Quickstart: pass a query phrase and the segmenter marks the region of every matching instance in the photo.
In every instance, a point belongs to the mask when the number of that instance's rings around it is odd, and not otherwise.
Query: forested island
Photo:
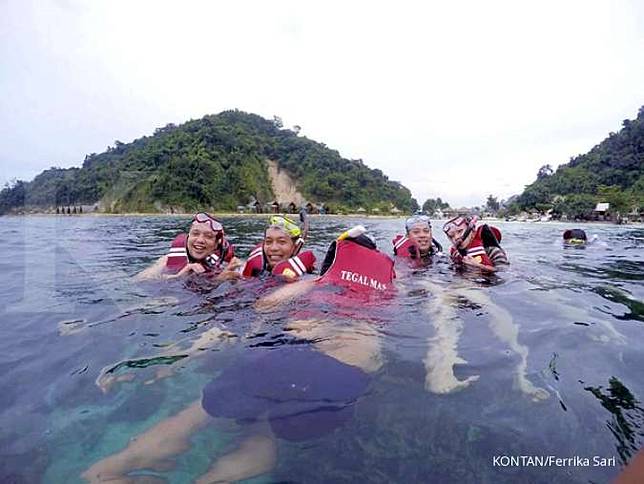
[[[346,211],[411,212],[419,207],[408,189],[398,182],[389,180],[380,170],[367,167],[362,160],[345,159],[337,152],[320,143],[299,135],[299,127],[286,129],[279,118],[268,120],[254,114],[233,110],[176,125],[170,124],[130,143],[116,142],[103,153],[87,155],[80,168],[52,168],[44,171],[29,182],[20,180],[8,184],[0,193],[0,214],[34,211],[54,211],[57,207],[90,205],[99,211],[109,213],[142,212],[188,212],[196,210],[235,211],[242,207],[275,203],[279,198],[290,197],[292,204],[307,202],[324,206],[328,212]],[[287,194],[278,192],[285,187],[289,189]]]
[[[93,210],[108,213],[128,213],[190,212],[195,210],[238,211],[242,208],[300,206],[306,201],[328,212],[409,213],[420,208],[408,189],[398,182],[389,180],[380,170],[367,167],[362,160],[345,159],[337,152],[320,143],[299,135],[299,127],[285,128],[279,118],[268,120],[254,114],[232,110],[177,125],[170,124],[130,143],[116,142],[103,153],[87,155],[80,168],[49,168],[29,182],[20,180],[7,184],[0,193],[0,214],[45,211],[53,212],[59,207],[91,206]],[[548,214],[553,218],[595,219],[597,203],[608,203],[611,215],[634,215],[641,218],[644,211],[644,105],[635,120],[624,120],[620,132],[613,133],[587,153],[575,157],[555,170],[549,165],[542,166],[535,181],[526,187],[522,194],[499,204],[491,194],[483,211],[505,216],[526,212]],[[422,208],[430,214],[458,212],[438,198],[425,201]]]
[[[635,120],[624,120],[620,132],[610,133],[608,137],[585,154],[572,158],[569,163],[560,165],[555,172],[550,165],[544,165],[538,172],[536,180],[525,188],[524,192],[507,206],[506,214],[515,214],[521,211],[536,211],[540,213],[549,213],[555,218],[563,216],[572,219],[591,219],[598,203],[609,203],[608,209],[614,217],[624,216],[629,214],[640,218],[644,211],[644,105]]]

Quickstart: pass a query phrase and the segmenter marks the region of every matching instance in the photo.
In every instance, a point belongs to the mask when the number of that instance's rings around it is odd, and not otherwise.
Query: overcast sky
[[[154,128],[236,108],[268,117],[279,115],[286,126],[301,125],[301,134],[335,148],[346,158],[359,158],[410,188],[419,202],[439,196],[456,206],[481,204],[489,193],[502,198],[521,191],[545,162],[556,166],[591,148],[612,131],[618,131],[623,119],[634,118],[644,101],[644,2],[579,0],[419,2],[329,1],[148,1],[0,0],[0,184],[12,178],[29,179],[50,166],[79,166],[87,153],[103,151],[116,140],[127,142],[153,132]]]

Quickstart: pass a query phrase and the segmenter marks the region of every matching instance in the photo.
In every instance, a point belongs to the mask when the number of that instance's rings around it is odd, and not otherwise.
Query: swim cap
[[[417,214],[419,215],[414,215],[407,219],[405,223],[405,227],[407,232],[408,233],[413,226],[420,223],[425,224],[431,229],[431,222],[429,216],[422,214]]]
[[[271,216],[269,220],[269,224],[267,228],[275,227],[280,229],[284,231],[292,238],[298,238],[301,234],[301,230],[299,226],[294,222],[286,217],[282,216]]]

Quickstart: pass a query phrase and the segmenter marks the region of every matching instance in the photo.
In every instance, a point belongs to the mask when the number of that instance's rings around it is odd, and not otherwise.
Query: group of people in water
[[[161,422],[133,440],[125,449],[94,464],[82,476],[92,482],[125,482],[129,473],[137,469],[151,469],[187,448],[190,436],[212,420],[229,419],[249,424],[250,429],[237,449],[219,458],[197,482],[224,482],[246,478],[267,472],[274,466],[277,453],[275,436],[289,440],[302,440],[322,435],[343,423],[351,414],[353,406],[368,384],[369,376],[382,366],[381,343],[376,331],[363,315],[358,316],[348,325],[319,313],[289,322],[283,331],[314,344],[290,346],[279,350],[245,356],[226,369],[203,390],[202,397],[177,414]],[[301,218],[302,226],[285,216],[271,215],[261,241],[243,262],[237,257],[221,222],[208,213],[200,212],[193,217],[188,233],[175,236],[168,253],[138,275],[138,279],[169,278],[202,275],[220,281],[264,277],[286,282],[258,300],[255,306],[259,312],[269,311],[285,302],[307,294],[338,307],[359,307],[364,312],[370,303],[388,300],[394,291],[394,259],[413,270],[428,266],[434,257],[443,254],[443,247],[433,236],[430,217],[417,213],[406,220],[404,234],[396,235],[392,241],[394,258],[378,250],[375,242],[363,226],[356,226],[339,235],[330,245],[316,277],[316,256],[304,246],[310,228],[305,213]],[[447,393],[469,385],[479,376],[456,380],[453,365],[465,362],[455,351],[463,323],[444,325],[440,321],[458,319],[447,297],[466,297],[485,305],[492,320],[490,325],[494,333],[522,358],[516,369],[517,386],[535,401],[548,398],[548,392],[533,385],[526,377],[528,349],[517,340],[518,330],[508,313],[471,288],[454,286],[450,295],[428,280],[428,288],[435,296],[435,330],[425,362],[427,370],[426,388],[435,393]],[[502,234],[498,228],[478,223],[476,217],[458,216],[443,224],[443,230],[451,244],[447,255],[455,267],[492,274],[508,263],[508,257],[501,245]],[[572,230],[564,234],[565,243],[580,245],[586,238],[582,231]],[[113,367],[101,376],[113,380]],[[313,368],[318,377],[313,378],[307,368]],[[323,291],[330,287],[339,289],[332,293]]]
[[[303,229],[295,222],[285,216],[271,216],[262,241],[252,250],[244,264],[235,256],[234,246],[226,239],[224,228],[220,221],[204,212],[194,215],[188,234],[180,234],[173,240],[169,253],[138,275],[139,279],[180,277],[192,274],[206,274],[221,280],[257,277],[268,274],[294,280],[306,273],[311,274],[315,271],[316,257],[311,251],[303,250],[308,230],[308,222]],[[476,217],[458,216],[445,223],[443,229],[452,244],[449,254],[454,264],[478,269],[488,272],[495,272],[499,266],[508,263],[507,257],[500,245],[501,233],[495,226],[477,225]],[[435,255],[443,251],[441,244],[433,237],[430,218],[422,213],[411,217],[405,222],[405,234],[396,236],[393,241],[393,252],[396,257],[407,259],[417,265],[425,264]],[[364,252],[367,257],[379,253],[374,242],[363,227],[359,226],[339,236],[338,240],[346,240],[348,247],[351,243],[370,248],[374,254]]]

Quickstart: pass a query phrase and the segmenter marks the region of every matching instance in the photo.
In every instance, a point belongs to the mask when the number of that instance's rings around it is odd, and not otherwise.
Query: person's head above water
[[[474,237],[477,218],[468,216],[458,216],[451,219],[444,224],[443,230],[448,238],[456,248],[463,248],[467,247]]]
[[[204,212],[198,212],[193,218],[190,228],[187,240],[187,248],[189,256],[193,259],[199,261],[203,260],[214,253],[222,245],[224,234],[224,230],[222,224],[209,214]]]
[[[299,227],[296,223],[284,216],[273,216],[269,219],[269,223],[264,235],[263,248],[266,260],[266,264],[271,268],[297,254],[303,245],[303,241],[301,237],[301,231]]]
[[[585,231],[581,229],[568,229],[563,233],[563,237],[564,243],[568,244],[577,245],[584,245],[587,241],[587,237]]]
[[[417,245],[422,254],[426,253],[430,251],[433,239],[431,223],[430,219],[427,215],[420,214],[414,215],[406,220],[405,225],[407,236],[411,240]]]

